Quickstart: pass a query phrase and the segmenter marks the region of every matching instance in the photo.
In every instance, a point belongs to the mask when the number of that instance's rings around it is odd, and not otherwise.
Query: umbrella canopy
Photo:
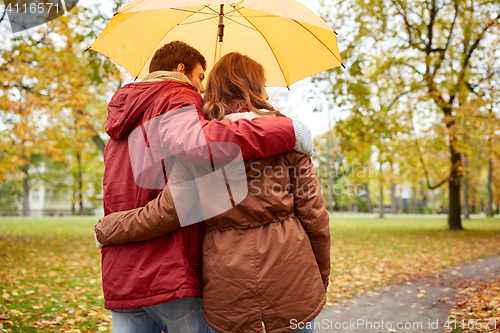
[[[245,0],[236,2],[224,0],[210,2],[206,0],[134,0],[117,12],[95,41],[89,48],[100,53],[113,60],[138,78],[142,78],[149,73],[149,64],[156,50],[171,41],[181,40],[198,49],[207,59],[207,74],[222,55],[236,51],[246,55],[261,63],[266,69],[267,86],[277,86],[286,87],[308,76],[342,65],[334,30],[310,9],[295,0]]]

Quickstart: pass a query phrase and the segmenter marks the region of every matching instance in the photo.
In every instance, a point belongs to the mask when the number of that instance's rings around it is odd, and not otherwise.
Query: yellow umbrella
[[[113,60],[138,78],[142,78],[148,74],[150,61],[156,50],[171,41],[181,40],[198,49],[207,59],[207,74],[211,69],[213,64],[225,54],[235,51],[242,53],[261,63],[267,71],[267,86],[277,86],[286,87],[308,76],[342,65],[334,30],[310,9],[295,0],[221,0],[217,3],[200,0],[134,0],[117,12],[89,49],[96,51]]]

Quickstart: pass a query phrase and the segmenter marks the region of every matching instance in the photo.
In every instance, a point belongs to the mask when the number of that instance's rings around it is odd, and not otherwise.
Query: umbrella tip
[[[334,30],[335,35],[337,35],[339,34],[335,31]]]
[[[288,85],[287,87],[288,91],[290,91],[290,87]]]
[[[112,15],[114,16],[118,14],[118,12],[116,12]]]
[[[346,69],[345,65],[342,63],[341,64],[344,69]]]
[[[89,50],[91,47],[92,46],[88,46],[84,51],[84,52]]]

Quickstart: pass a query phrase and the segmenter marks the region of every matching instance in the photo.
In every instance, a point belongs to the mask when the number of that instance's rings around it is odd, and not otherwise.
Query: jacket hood
[[[188,79],[184,74],[176,72],[159,71],[151,73],[140,82],[126,84],[117,91],[108,105],[108,114],[105,125],[105,131],[111,138],[116,140],[122,138],[136,123],[150,106],[163,94],[169,89],[177,87],[187,87],[192,90],[193,87]]]

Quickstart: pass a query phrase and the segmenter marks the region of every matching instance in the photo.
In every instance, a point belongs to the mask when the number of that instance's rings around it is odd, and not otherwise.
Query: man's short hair
[[[181,41],[173,41],[166,44],[155,52],[150,64],[149,72],[162,71],[173,71],[180,63],[184,64],[186,74],[190,74],[198,62],[205,71],[206,69],[206,61],[203,55],[199,51],[187,44]]]

